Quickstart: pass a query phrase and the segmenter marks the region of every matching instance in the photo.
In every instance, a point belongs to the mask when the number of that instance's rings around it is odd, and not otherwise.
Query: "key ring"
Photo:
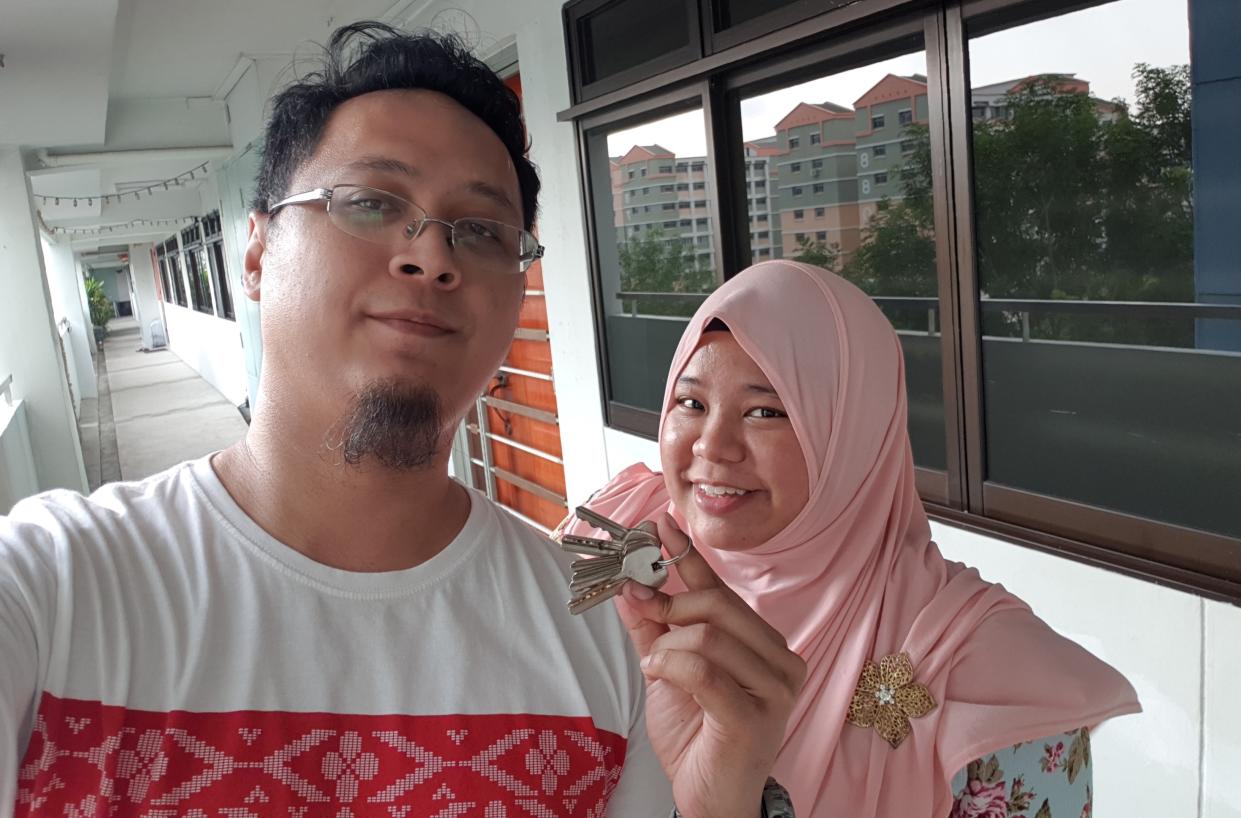
[[[654,563],[662,568],[665,568],[678,562],[686,556],[693,548],[692,539],[687,537],[687,545],[684,551],[680,554],[669,559],[662,559]]]

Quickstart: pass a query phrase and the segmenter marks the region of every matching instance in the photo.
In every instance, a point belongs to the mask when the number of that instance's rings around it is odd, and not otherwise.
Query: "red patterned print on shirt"
[[[254,711],[209,713],[143,711],[43,695],[29,747],[19,771],[16,818],[42,815],[171,818],[202,818],[280,815],[292,818],[422,818],[517,818],[523,816],[601,818],[622,771],[626,739],[595,727],[590,718],[534,715],[488,715],[384,716]]]

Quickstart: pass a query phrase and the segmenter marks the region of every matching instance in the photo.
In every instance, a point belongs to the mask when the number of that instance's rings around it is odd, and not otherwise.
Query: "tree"
[[[1134,69],[1136,99],[1132,109],[1122,100],[1106,102],[1066,90],[1062,78],[1050,76],[1026,82],[1005,99],[1006,116],[973,124],[975,240],[980,288],[992,298],[1175,301],[1193,300],[1193,231],[1189,69],[1183,65],[1161,68],[1138,64]],[[929,138],[925,128],[916,125],[904,133],[914,148],[901,172],[903,196],[881,208],[864,231],[862,244],[842,273],[874,295],[935,295],[935,279]],[[1182,345],[1192,342],[1192,325],[1154,327],[1118,317],[1099,318],[1036,313],[1031,327],[1037,337]],[[1005,335],[1018,327],[1019,314],[986,313],[984,332]]]
[[[838,245],[834,244],[830,246],[824,241],[811,239],[807,236],[802,236],[798,241],[797,253],[792,260],[831,270],[834,270],[839,257]]]
[[[622,290],[630,292],[678,293],[708,293],[717,285],[715,273],[710,267],[699,262],[693,248],[685,245],[680,237],[667,235],[662,228],[653,228],[641,236],[630,239],[619,247]],[[639,312],[650,315],[692,315],[699,302],[695,300],[675,303],[660,300],[638,299],[637,306]]]
[[[106,330],[106,325],[115,315],[115,309],[113,304],[106,294],[100,281],[91,277],[87,277],[84,282],[88,302],[91,321],[93,325]]]

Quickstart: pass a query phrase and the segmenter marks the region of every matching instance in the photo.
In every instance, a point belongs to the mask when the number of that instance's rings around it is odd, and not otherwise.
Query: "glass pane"
[[[790,258],[825,267],[852,281],[873,297],[896,328],[905,354],[911,440],[917,465],[942,470],[946,468],[941,345],[932,200],[925,54],[920,52],[833,75],[796,79],[794,84],[741,102],[752,260]]]
[[[723,30],[749,21],[775,10],[791,6],[801,6],[806,10],[798,17],[809,17],[847,4],[848,0],[822,0],[810,7],[802,0],[716,0],[717,30]]]
[[[584,79],[587,84],[609,77],[690,45],[689,17],[684,10],[684,3],[670,3],[666,0],[626,0],[610,4],[582,18],[578,23],[584,66]]]
[[[1228,86],[1190,73],[1190,62],[1201,60],[1231,77],[1241,76],[1241,58],[1226,27],[1196,31],[1192,53],[1185,0],[1121,0],[1104,6],[970,38],[978,276],[981,293],[982,351],[988,480],[1014,487],[1223,534],[1241,536],[1241,385],[1241,286],[1236,237],[1241,211],[1236,143],[1237,79]]]
[[[620,130],[598,130],[587,135],[602,294],[611,401],[659,412],[661,406],[665,379],[678,339],[697,307],[718,284],[719,277],[710,204],[715,193],[707,162],[705,124],[701,108]]]

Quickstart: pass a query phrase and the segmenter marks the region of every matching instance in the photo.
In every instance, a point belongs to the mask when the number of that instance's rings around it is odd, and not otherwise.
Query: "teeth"
[[[697,484],[697,489],[705,494],[712,496],[722,496],[731,495],[740,496],[748,493],[748,491],[742,489],[724,486],[718,486],[703,484]]]

